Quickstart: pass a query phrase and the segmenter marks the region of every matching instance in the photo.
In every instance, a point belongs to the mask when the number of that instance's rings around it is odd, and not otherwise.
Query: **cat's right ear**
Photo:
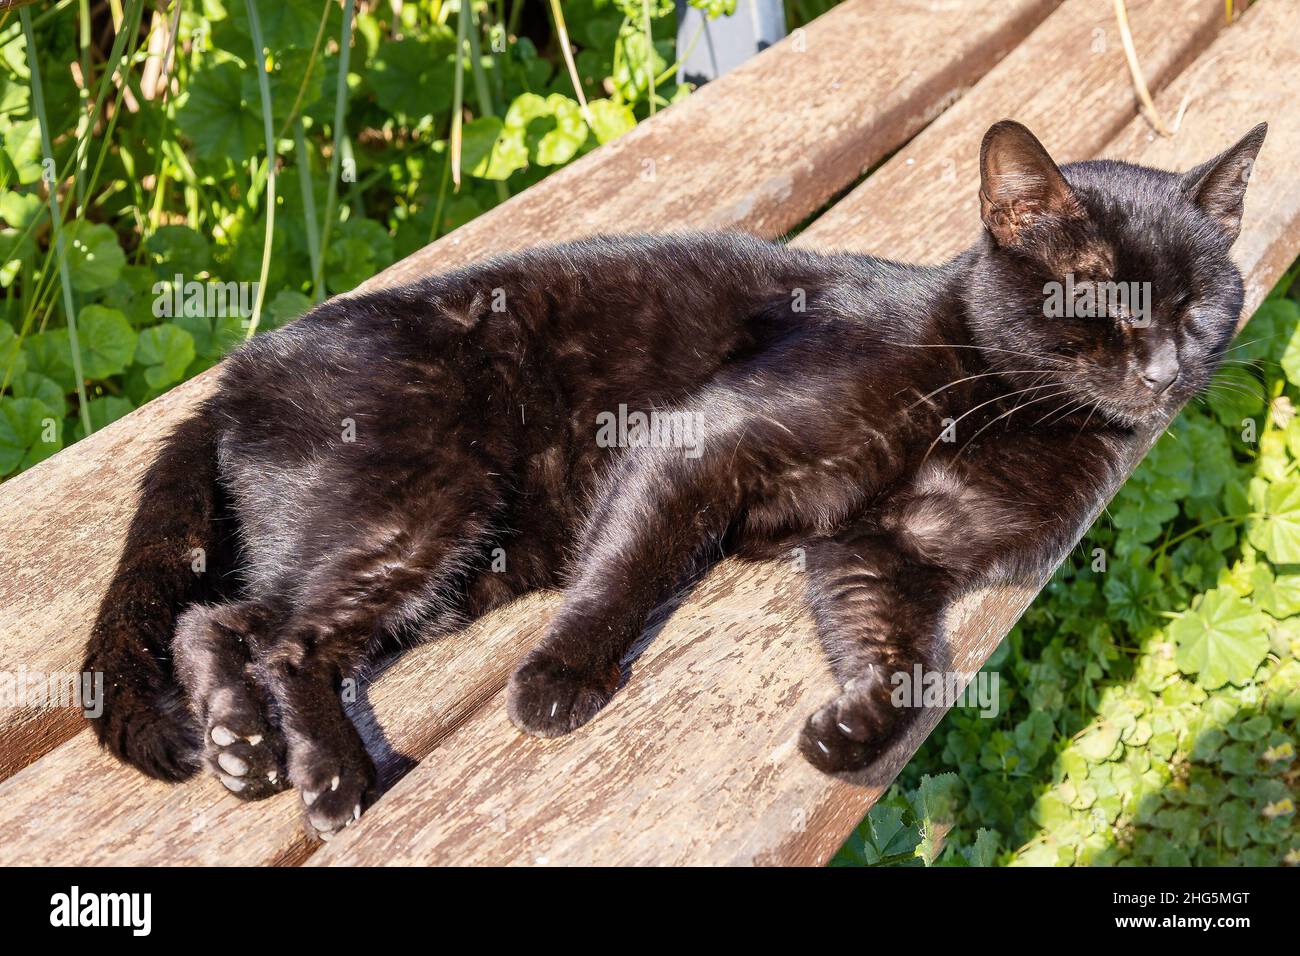
[[[1056,164],[1036,137],[1022,124],[1009,120],[1003,120],[993,125],[984,136],[980,154],[981,185],[980,190],[981,218],[996,242],[1002,246],[1015,247],[1027,229],[1044,220],[1077,218],[1083,215],[1083,209]]]

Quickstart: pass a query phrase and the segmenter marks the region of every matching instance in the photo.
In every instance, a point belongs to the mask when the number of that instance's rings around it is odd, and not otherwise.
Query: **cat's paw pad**
[[[283,745],[279,734],[271,728],[254,703],[235,694],[218,693],[210,703],[205,736],[205,761],[226,789],[241,799],[251,800],[261,799],[288,788],[288,783],[283,772]]]
[[[514,671],[507,689],[507,711],[512,722],[521,730],[534,736],[549,737],[562,736],[587,723],[609,700],[617,686],[621,675],[617,665],[606,668],[603,673],[594,674],[578,669],[545,654],[535,654],[530,656]]]
[[[302,802],[304,818],[309,834],[326,842],[344,828],[357,821],[378,796],[375,770],[367,755],[363,760],[341,761],[318,757],[309,771],[295,775],[295,783]]]
[[[886,688],[851,687],[816,711],[807,721],[799,739],[799,749],[807,760],[816,768],[828,773],[858,770],[869,765],[878,757],[896,734],[900,721],[900,713],[891,703]]]

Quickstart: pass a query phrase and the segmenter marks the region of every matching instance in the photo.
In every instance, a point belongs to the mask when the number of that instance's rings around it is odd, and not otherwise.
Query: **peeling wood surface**
[[[735,71],[630,132],[380,274],[365,287],[389,286],[491,254],[601,232],[741,228],[772,238],[794,227],[950,104],[1054,9],[1058,0],[966,0],[959,15],[936,16],[931,0],[850,0]],[[152,456],[157,441],[214,387],[210,370],[0,487],[0,671],[68,672],[79,668],[85,639],[116,562],[135,501],[135,484]],[[68,710],[16,708],[0,711],[0,781],[77,732],[82,721]]]

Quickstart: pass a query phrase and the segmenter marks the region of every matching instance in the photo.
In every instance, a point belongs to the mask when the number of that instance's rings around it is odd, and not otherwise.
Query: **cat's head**
[[[1058,167],[1032,133],[1021,124],[1003,120],[989,130],[982,143],[980,204],[985,234],[966,293],[972,335],[989,362],[1025,391],[1017,400],[1031,400],[1045,412],[1074,405],[1128,425],[1161,420],[1207,385],[1233,336],[1243,301],[1242,280],[1228,253],[1240,230],[1247,181],[1268,127],[1262,123],[1226,151],[1185,173],[1167,172],[1115,161],[1088,161]]]

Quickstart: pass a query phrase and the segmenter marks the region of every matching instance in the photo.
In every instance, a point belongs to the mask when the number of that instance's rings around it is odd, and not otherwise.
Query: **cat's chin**
[[[1131,406],[1109,402],[1105,402],[1098,405],[1100,415],[1113,426],[1137,430],[1161,427],[1167,424],[1177,409],[1164,404],[1136,405]]]

